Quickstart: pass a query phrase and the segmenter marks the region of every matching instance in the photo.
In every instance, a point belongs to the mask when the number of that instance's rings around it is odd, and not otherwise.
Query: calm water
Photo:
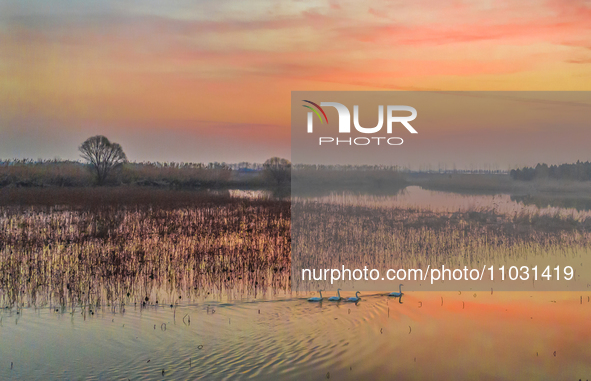
[[[338,380],[347,379],[591,379],[591,331],[589,294],[557,293],[462,293],[451,293],[408,293],[400,300],[380,295],[365,295],[359,303],[332,302],[312,303],[306,301],[304,296],[222,303],[211,300],[176,307],[126,308],[124,313],[107,309],[99,310],[93,315],[63,313],[48,309],[25,309],[19,314],[3,311],[0,333],[0,379],[250,379]]]
[[[426,209],[436,211],[457,211],[493,209],[498,213],[536,212],[542,214],[568,214],[577,217],[591,215],[589,211],[574,208],[554,207],[547,203],[543,203],[539,206],[524,203],[520,199],[506,194],[490,195],[471,195],[429,190],[423,189],[418,186],[409,186],[396,195],[386,196],[360,195],[343,192],[334,192],[329,196],[319,197],[313,199],[325,203],[333,203],[357,205],[372,207],[385,207]]]
[[[103,307],[93,311],[76,309],[73,313],[49,307],[40,309],[0,310],[0,379],[95,379],[99,380],[176,379],[350,380],[495,379],[559,379],[568,380],[591,379],[591,293],[443,292],[407,292],[400,301],[381,294],[363,293],[360,303],[333,302],[311,303],[305,299],[315,294],[286,294],[231,301],[219,296],[177,304],[176,308],[149,306]],[[325,202],[347,203],[442,210],[490,208],[510,213],[537,208],[514,201],[508,196],[464,196],[409,187],[401,194],[394,196],[355,196],[337,193],[320,199]],[[540,213],[566,213],[580,216],[575,209],[541,208]]]

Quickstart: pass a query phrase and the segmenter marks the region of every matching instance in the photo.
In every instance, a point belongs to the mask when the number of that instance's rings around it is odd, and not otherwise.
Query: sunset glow
[[[0,1],[0,157],[77,158],[76,145],[92,134],[101,133],[122,144],[131,160],[222,161],[262,161],[273,155],[290,156],[290,92],[296,90],[590,90],[591,86],[591,5],[586,1],[472,1],[451,3],[428,0],[413,2],[374,2],[370,6],[355,2],[315,1],[311,2],[233,1],[117,2],[80,2],[57,0],[49,1]]]

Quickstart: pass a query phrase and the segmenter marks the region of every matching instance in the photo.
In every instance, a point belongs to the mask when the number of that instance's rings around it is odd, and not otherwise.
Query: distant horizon
[[[383,0],[368,4],[348,1],[278,2],[203,1],[193,2],[173,0],[160,4],[107,1],[27,0],[0,3],[0,157],[59,157],[76,160],[78,144],[99,133],[122,145],[129,157],[142,161],[161,159],[176,161],[261,162],[272,156],[291,157],[290,126],[290,97],[292,91],[558,91],[591,90],[591,56],[588,43],[591,30],[591,9],[585,1],[568,2],[541,0],[494,4],[484,0],[450,5],[434,0],[396,4]],[[426,143],[433,156],[422,159],[426,163],[461,163],[499,163],[532,164],[544,152],[552,161],[571,160],[586,154],[584,130],[566,151],[556,128],[541,126],[534,131],[521,127],[515,134],[535,134],[533,145],[513,144],[503,126],[460,126],[442,127],[443,133],[431,132]],[[483,139],[490,144],[471,151],[470,140]],[[550,143],[559,139],[558,154]],[[440,154],[444,149],[455,154],[447,157]],[[414,157],[408,161],[418,163],[421,158]]]
[[[537,162],[532,164],[514,165],[504,168],[502,168],[494,163],[484,163],[472,166],[453,166],[453,164],[437,163],[436,164],[422,163],[415,166],[411,165],[370,164],[348,163],[324,164],[295,163],[291,162],[291,158],[285,157],[280,157],[290,161],[291,165],[299,166],[308,165],[313,165],[329,167],[342,167],[351,166],[355,168],[364,167],[379,167],[381,166],[386,168],[399,167],[400,172],[429,173],[441,173],[468,172],[507,173],[513,169],[521,169],[525,167],[534,167],[539,164],[545,164],[549,166],[558,166],[562,164],[576,164],[577,161],[571,162]],[[142,161],[128,160],[129,164],[173,164],[196,165],[221,164],[231,166],[238,166],[241,164],[247,164],[259,166],[263,165],[265,161],[257,162],[248,161],[244,160],[235,162],[223,161],[177,161],[147,160]],[[16,161],[27,161],[32,164],[39,163],[66,162],[86,164],[83,159],[79,158],[75,160],[56,157],[54,158],[11,158],[9,159],[0,157],[0,163],[8,163]],[[591,158],[583,160],[577,160],[580,162],[591,162]]]

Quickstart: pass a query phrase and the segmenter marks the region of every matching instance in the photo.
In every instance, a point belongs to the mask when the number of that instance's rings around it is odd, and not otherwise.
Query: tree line
[[[515,180],[530,181],[537,179],[553,179],[560,180],[583,181],[591,181],[591,162],[588,161],[584,162],[578,161],[572,164],[551,165],[549,166],[544,163],[539,163],[534,167],[525,167],[518,169],[514,169],[510,171],[511,178]]]
[[[143,185],[163,187],[201,188],[218,187],[246,187],[250,188],[289,186],[291,164],[288,160],[276,157],[271,158],[262,164],[241,162],[237,164],[211,163],[138,162],[129,162],[122,146],[101,135],[97,135],[89,138],[78,147],[82,161],[42,160],[21,159],[0,161],[0,186],[33,187],[54,186],[69,187],[99,185]]]

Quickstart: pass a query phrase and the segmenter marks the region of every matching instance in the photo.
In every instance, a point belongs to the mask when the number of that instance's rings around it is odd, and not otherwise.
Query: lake
[[[306,301],[317,293],[289,291],[289,270],[259,258],[258,253],[283,260],[289,245],[284,236],[289,220],[285,205],[276,205],[260,192],[237,192],[232,196],[250,198],[249,202],[207,201],[206,206],[194,210],[97,212],[102,225],[95,224],[97,217],[84,211],[36,211],[28,208],[22,218],[6,208],[0,215],[7,245],[0,249],[0,267],[5,271],[0,292],[0,379],[93,379],[98,380],[177,379],[346,380],[495,379],[591,379],[591,292],[406,291],[401,299],[386,296],[384,292],[363,291],[359,303]],[[511,215],[525,213],[571,218],[578,223],[589,216],[584,210],[526,205],[506,195],[464,195],[426,190],[412,186],[393,196],[363,196],[339,193],[308,200],[334,205],[351,205],[384,209],[413,209],[445,214],[466,211]],[[113,263],[113,253],[125,253],[126,263]],[[578,245],[587,246],[582,233],[577,233]],[[197,270],[209,269],[206,278]],[[350,289],[342,296],[354,296]],[[335,293],[326,291],[325,298]]]
[[[240,301],[203,300],[197,303],[181,304],[174,308],[125,306],[125,312],[102,307],[93,314],[57,312],[51,308],[25,309],[19,314],[5,311],[1,313],[0,340],[0,379],[199,379],[218,380],[251,379],[273,380],[380,379],[386,380],[443,379],[585,379],[591,377],[591,331],[589,294],[559,293],[455,293],[406,293],[400,300],[381,295],[363,295],[359,303],[334,302],[308,303],[303,295],[264,297]]]
[[[414,208],[435,211],[441,211],[450,212],[472,210],[493,210],[500,213],[522,213],[520,212],[547,214],[563,214],[572,215],[578,218],[582,217],[591,216],[589,210],[570,207],[556,207],[550,202],[534,204],[523,202],[534,198],[517,197],[506,194],[489,195],[485,194],[462,194],[424,189],[419,186],[409,186],[392,195],[371,195],[355,194],[348,192],[333,192],[329,196],[309,198],[306,200],[313,200],[325,203],[332,203],[373,207],[408,208]]]

